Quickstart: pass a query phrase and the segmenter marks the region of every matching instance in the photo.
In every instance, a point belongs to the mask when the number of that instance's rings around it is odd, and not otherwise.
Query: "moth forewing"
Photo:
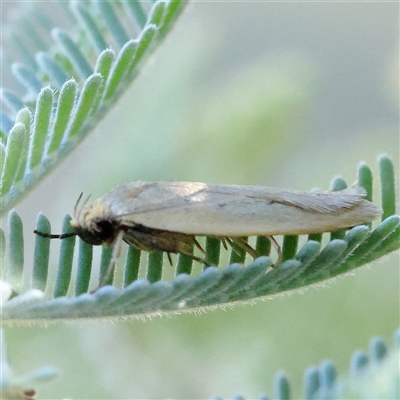
[[[156,183],[134,182],[122,185],[112,190],[100,200],[111,216],[122,215],[125,222],[150,228],[193,235],[202,235],[227,237],[290,234],[296,235],[331,231],[350,227],[373,220],[379,216],[379,209],[372,203],[364,199],[365,193],[364,189],[355,187],[336,192],[299,192],[266,187],[227,185],[209,185],[202,183],[178,182],[164,182]]]

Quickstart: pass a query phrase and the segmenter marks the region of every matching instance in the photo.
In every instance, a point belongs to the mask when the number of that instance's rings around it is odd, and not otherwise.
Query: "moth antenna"
[[[78,216],[79,218],[78,211],[78,207],[81,199],[83,195],[83,193],[82,191],[78,198],[75,204],[74,209],[74,219],[78,221]]]
[[[63,239],[71,237],[78,235],[74,232],[59,234],[51,234],[35,230],[32,232],[44,238],[57,239]]]
[[[88,196],[84,201],[81,208],[80,213],[81,213],[87,204],[91,196],[91,194],[88,195]]]
[[[88,202],[91,196],[89,193],[89,195],[83,202],[80,208],[79,205],[83,195],[83,192],[82,191],[74,207],[74,219],[77,221],[79,221],[80,215],[81,215],[83,210]]]

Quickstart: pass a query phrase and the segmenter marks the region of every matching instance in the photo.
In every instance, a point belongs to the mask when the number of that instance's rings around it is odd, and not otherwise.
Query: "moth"
[[[57,235],[33,231],[40,236],[61,239],[76,235],[86,242],[93,245],[114,245],[113,253],[110,265],[99,287],[103,286],[108,280],[119,254],[122,241],[141,250],[147,251],[160,250],[166,252],[170,258],[171,253],[185,254],[197,261],[208,263],[205,259],[193,255],[192,250],[194,245],[204,253],[195,236],[212,236],[229,243],[233,242],[244,248],[255,259],[259,254],[242,238],[246,236],[267,236],[275,243],[272,235],[296,235],[327,232],[353,227],[376,219],[381,213],[377,206],[364,199],[366,192],[362,187],[353,187],[333,192],[302,192],[268,187],[208,184],[196,182],[144,182],[138,181],[120,185],[109,192],[103,197],[88,204],[88,199],[81,204],[82,193],[75,205],[71,225],[74,232]]]

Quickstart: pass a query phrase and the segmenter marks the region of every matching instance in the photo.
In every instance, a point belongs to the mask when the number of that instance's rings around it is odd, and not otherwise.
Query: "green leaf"
[[[70,117],[72,111],[74,106],[77,90],[77,85],[75,80],[71,79],[63,84],[60,93],[58,100],[55,117],[55,121],[53,129],[49,136],[50,142],[47,152],[50,155],[58,151],[65,133]]]
[[[14,125],[8,136],[7,145],[1,152],[2,158],[0,161],[2,165],[2,173],[0,183],[0,198],[8,194],[11,188],[18,171],[24,160],[19,158],[21,149],[24,148],[25,143],[28,139],[26,130],[24,124],[19,122]]]
[[[71,278],[73,265],[73,259],[76,237],[74,236],[62,240],[61,244],[59,260],[57,278],[55,287],[54,292],[54,298],[59,297],[67,295]],[[63,232],[70,233],[73,231],[70,224],[71,218],[68,214],[67,216],[65,216],[63,221],[62,228]]]
[[[0,143],[6,147],[0,151],[3,176],[0,209],[2,214],[11,209],[75,148],[92,131],[102,118],[112,107],[138,74],[140,67],[171,28],[186,3],[157,1],[145,12],[140,4],[124,4],[122,9],[120,2],[82,2],[72,1],[70,5],[71,15],[64,3],[59,3],[60,15],[67,13],[66,23],[71,26],[58,28],[55,16],[47,16],[33,4],[29,15],[22,14],[9,29],[14,40],[13,45],[21,51],[26,64],[10,62],[12,74],[27,91],[22,99],[7,88],[1,88],[3,104],[7,105],[12,113],[1,110]],[[27,133],[30,137],[28,149],[20,136],[16,143],[16,131],[20,131],[19,119],[14,119],[15,114],[24,109],[35,116],[27,126],[27,118],[23,121]],[[55,44],[41,38],[43,29],[54,39]],[[17,152],[11,151],[19,146],[22,154],[20,165]],[[115,41],[119,48],[114,52],[109,47],[115,47]],[[121,12],[125,7],[130,13]],[[25,164],[28,156],[29,169]],[[138,21],[141,31],[137,32]],[[157,35],[162,29],[163,35]]]
[[[80,25],[96,50],[99,52],[103,51],[107,46],[106,41],[102,35],[100,30],[97,26],[95,20],[81,2],[75,1],[70,3],[70,7],[80,24]]]
[[[33,272],[32,287],[40,290],[44,291],[46,287],[48,274],[49,253],[50,247],[50,240],[46,238],[36,235],[36,239],[34,255],[33,264]],[[47,218],[43,215],[39,213],[37,220],[37,228],[40,232],[51,233],[51,228],[50,223]]]
[[[73,116],[67,135],[68,139],[70,139],[77,135],[86,122],[91,112],[94,111],[92,107],[93,103],[95,103],[97,96],[99,96],[100,87],[102,83],[102,76],[99,74],[92,74],[86,81],[78,100],[76,107],[75,107]]]
[[[125,43],[129,40],[128,36],[110,4],[107,0],[100,0],[102,1],[95,0],[94,2],[99,10],[112,34],[114,38],[117,42],[120,47],[123,47]]]
[[[18,214],[13,210],[9,215],[9,244],[8,263],[6,272],[8,281],[16,291],[19,291],[22,284],[23,271],[24,265],[24,252],[22,251],[24,247],[23,226],[22,221]]]
[[[384,155],[379,158],[379,162],[381,174],[381,178],[382,184],[381,188],[382,196],[382,207],[384,211],[382,215],[382,220],[383,220],[390,216],[395,214],[395,193],[394,174],[393,165],[390,159],[385,155]]]
[[[68,34],[58,29],[54,29],[52,33],[54,39],[58,43],[64,54],[72,64],[76,71],[79,75],[80,79],[84,81],[93,73],[92,69],[89,63],[82,52],[79,47]]]
[[[115,93],[119,84],[121,83],[122,79],[127,72],[131,63],[138,46],[137,42],[132,40],[125,44],[121,50],[110,72],[109,78],[107,81],[107,85],[105,91],[104,100],[109,100]]]
[[[26,133],[24,137],[20,143],[19,156],[19,165],[17,173],[16,173],[14,181],[19,183],[23,179],[27,167],[28,159],[29,145],[29,141],[31,125],[32,116],[28,108],[24,108],[18,112],[16,119],[16,122],[21,122],[25,127]]]
[[[48,87],[45,87],[40,93],[37,102],[36,112],[35,112],[33,129],[30,143],[29,156],[29,168],[32,170],[39,165],[40,161],[41,162],[45,147],[46,139],[50,121],[50,115],[52,110],[53,96],[52,90]]]

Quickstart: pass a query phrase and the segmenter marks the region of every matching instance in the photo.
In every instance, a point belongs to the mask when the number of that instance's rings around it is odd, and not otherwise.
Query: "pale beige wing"
[[[127,223],[137,223],[151,228],[198,235],[233,236],[296,234],[330,231],[350,227],[373,220],[379,216],[380,211],[374,204],[363,199],[366,191],[357,187],[335,192],[302,192],[255,186],[220,185],[188,182],[161,182],[157,183],[133,182],[119,186],[111,191],[101,199],[110,211],[110,216],[120,218]]]

